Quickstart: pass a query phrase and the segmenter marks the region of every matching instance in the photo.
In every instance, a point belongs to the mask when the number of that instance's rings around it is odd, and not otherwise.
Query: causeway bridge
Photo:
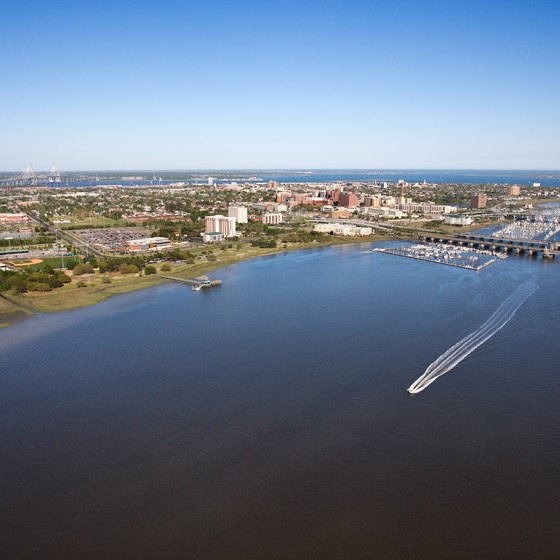
[[[418,239],[422,241],[451,244],[495,251],[511,252],[517,254],[524,254],[532,256],[542,253],[543,258],[553,258],[560,255],[559,243],[552,241],[501,238],[490,236],[470,233],[453,235],[435,234],[430,233],[428,234],[418,234]]]

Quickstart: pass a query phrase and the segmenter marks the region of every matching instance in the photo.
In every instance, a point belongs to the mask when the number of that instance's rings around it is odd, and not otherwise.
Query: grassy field
[[[26,270],[39,270],[42,266],[46,265],[50,265],[54,268],[59,268],[61,265],[61,257],[52,257],[43,259],[41,263],[34,264],[27,266],[19,267]],[[70,257],[64,257],[64,265],[67,266],[70,262],[74,262],[78,263],[82,261],[80,258],[76,256]]]
[[[65,221],[69,219],[69,223],[53,223],[53,225],[61,229],[72,229],[76,227],[115,227],[122,223],[122,222],[102,216],[69,215],[64,216],[58,216],[53,220],[61,220]]]

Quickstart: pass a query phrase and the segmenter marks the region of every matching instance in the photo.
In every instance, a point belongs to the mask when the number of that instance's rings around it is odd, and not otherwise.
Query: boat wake
[[[537,286],[528,282],[519,286],[517,290],[506,299],[484,324],[451,347],[428,366],[424,374],[420,377],[408,388],[408,392],[412,394],[418,393],[424,390],[439,377],[452,369],[505,326],[511,319],[519,308],[536,290]]]

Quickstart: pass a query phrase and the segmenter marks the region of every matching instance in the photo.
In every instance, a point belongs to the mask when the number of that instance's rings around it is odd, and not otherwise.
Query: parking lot
[[[149,233],[144,230],[137,228],[100,228],[96,229],[73,230],[72,233],[94,247],[97,247],[103,250],[116,251],[122,249],[129,240],[149,237]]]

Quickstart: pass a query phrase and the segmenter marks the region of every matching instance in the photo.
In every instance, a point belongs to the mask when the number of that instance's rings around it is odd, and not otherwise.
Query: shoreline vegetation
[[[124,274],[116,272],[73,275],[74,281],[52,291],[46,292],[29,292],[19,295],[0,293],[0,329],[7,327],[37,313],[59,312],[82,308],[99,303],[113,296],[149,288],[173,281],[159,276],[162,272],[167,276],[174,276],[185,279],[197,277],[237,263],[264,256],[314,248],[319,248],[337,245],[356,244],[395,240],[415,230],[414,226],[409,225],[401,228],[401,232],[393,231],[391,235],[374,234],[366,237],[354,238],[334,236],[327,240],[299,243],[279,243],[277,247],[271,248],[253,246],[248,243],[239,248],[237,244],[230,248],[221,249],[217,246],[210,246],[190,251],[200,258],[192,264],[163,261],[155,265],[156,273],[149,275],[142,273]],[[441,225],[435,230],[445,234],[460,232],[464,233],[499,223],[494,220],[462,227]],[[210,259],[199,254],[209,249],[213,251]],[[171,268],[164,271],[160,270],[165,263]]]
[[[66,311],[94,305],[113,296],[156,286],[173,281],[159,277],[159,273],[180,278],[194,278],[237,263],[264,256],[314,248],[319,248],[337,245],[365,243],[390,240],[388,236],[373,235],[361,238],[348,238],[334,237],[328,241],[284,244],[274,248],[263,248],[246,245],[239,249],[235,247],[212,252],[215,260],[197,260],[194,264],[161,262],[155,265],[157,273],[149,275],[139,274],[104,273],[85,274],[73,277],[74,281],[50,292],[29,292],[19,295],[0,294],[0,328],[7,327],[36,313],[45,313]],[[161,271],[161,267],[165,264],[170,265],[170,270]]]

